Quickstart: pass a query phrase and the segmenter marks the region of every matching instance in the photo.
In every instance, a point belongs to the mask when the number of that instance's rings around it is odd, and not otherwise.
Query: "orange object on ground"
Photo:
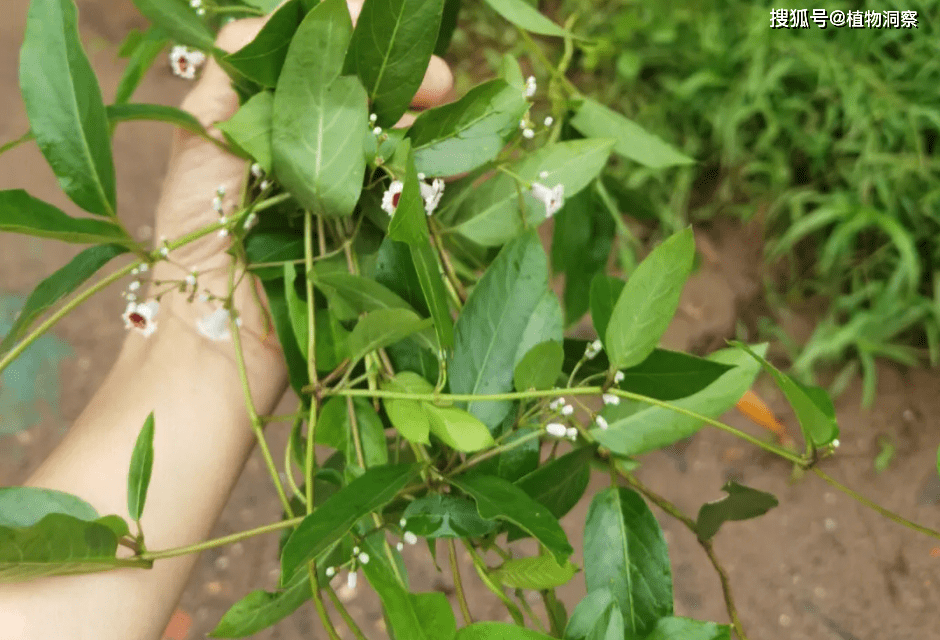
[[[770,431],[775,434],[779,443],[785,446],[792,444],[792,440],[787,433],[785,426],[779,422],[769,406],[752,390],[748,390],[735,406],[743,415],[756,424]]]
[[[181,609],[177,609],[173,614],[167,627],[164,633],[164,640],[185,640],[193,623],[192,617]]]

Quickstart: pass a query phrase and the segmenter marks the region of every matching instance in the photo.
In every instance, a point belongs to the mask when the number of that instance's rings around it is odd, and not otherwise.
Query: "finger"
[[[444,60],[437,56],[432,56],[424,78],[417,92],[412,101],[412,106],[421,109],[439,105],[449,100],[453,87],[453,76],[449,66]]]

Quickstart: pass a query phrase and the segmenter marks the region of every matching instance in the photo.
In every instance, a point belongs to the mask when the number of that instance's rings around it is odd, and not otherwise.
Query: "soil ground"
[[[716,538],[716,552],[726,568],[744,627],[752,640],[929,640],[936,637],[940,557],[937,541],[895,525],[811,475],[794,481],[789,466],[718,431],[704,430],[689,440],[645,457],[638,477],[692,515],[703,502],[721,497],[720,487],[729,477],[777,495],[781,505],[760,519],[727,525]],[[940,407],[940,375],[933,371],[905,370],[882,365],[874,409],[860,409],[860,387],[856,381],[836,403],[843,443],[836,457],[821,463],[824,470],[860,493],[916,522],[940,529],[940,488],[935,463]],[[57,325],[52,338],[36,351],[29,385],[0,389],[0,485],[21,483],[55,445],[103,379],[123,336],[120,283]],[[719,226],[696,233],[705,261],[687,287],[678,316],[666,336],[666,346],[704,352],[715,348],[765,311],[760,294],[760,244],[757,232]],[[203,638],[232,603],[254,588],[274,586],[277,573],[276,534],[204,554],[179,605],[195,619],[188,638]],[[146,237],[167,161],[170,129],[164,124],[121,124],[114,139],[122,217],[142,237]],[[658,511],[669,544],[677,615],[727,621],[718,578],[690,533]],[[129,0],[78,0],[83,37],[107,97],[113,94],[122,66],[116,58],[117,45],[130,28],[146,26]],[[78,252],[69,245],[0,235],[0,312],[21,300],[36,284]],[[17,62],[28,0],[6,0],[0,40],[0,141],[20,136],[28,127],[17,89]],[[259,456],[252,457],[213,535],[223,535],[277,519],[278,505]],[[28,145],[0,157],[0,188],[23,188],[74,213],[35,147]],[[174,78],[163,65],[149,73],[135,100],[176,105],[191,85]],[[366,585],[351,593],[340,590],[351,611],[371,637],[384,637],[380,608]],[[308,606],[256,638],[289,640],[325,636]],[[451,590],[450,577],[433,569],[426,552],[415,547],[409,559],[414,587]],[[474,615],[501,618],[504,613],[464,563],[463,573]],[[889,468],[879,475],[872,469],[879,436],[890,438],[898,450]],[[576,549],[580,548],[587,503],[585,499],[563,522]],[[769,381],[760,380],[756,388],[795,432],[792,416]],[[583,595],[583,581],[578,577],[561,593],[569,608]],[[727,415],[728,424],[756,433],[760,430],[736,414]],[[283,434],[271,429],[272,447],[282,446]],[[606,479],[597,477],[591,488],[603,488]]]

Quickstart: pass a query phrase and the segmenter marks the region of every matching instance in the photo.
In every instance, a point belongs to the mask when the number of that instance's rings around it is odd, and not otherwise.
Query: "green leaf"
[[[297,273],[296,266],[291,263],[285,263],[283,267],[285,300],[291,327],[300,352],[306,360],[309,356],[309,338],[308,311],[306,301],[301,299],[296,289],[296,277]]]
[[[276,86],[287,55],[289,45],[306,13],[303,3],[299,0],[291,0],[282,5],[268,20],[252,41],[237,51],[224,57],[225,61],[246,77],[264,87],[272,88]]]
[[[272,117],[274,98],[272,93],[263,91],[252,96],[229,120],[215,124],[217,128],[224,134],[229,142],[252,158],[269,174],[272,170],[272,152],[271,147],[272,125]]]
[[[274,324],[280,346],[283,351],[288,370],[290,385],[300,397],[304,397],[302,389],[310,383],[308,372],[307,362],[302,353],[295,337],[286,300],[283,278],[262,281],[268,305]]]
[[[438,37],[445,0],[365,0],[347,52],[345,72],[358,75],[367,91],[372,110],[378,117],[377,124],[383,127],[390,127],[396,123],[408,108],[423,79]]]
[[[184,0],[133,0],[134,4],[143,15],[150,20],[152,24],[166,33],[175,41],[184,45],[207,51],[212,49],[214,44],[214,36],[206,24]]]
[[[564,328],[562,311],[558,298],[551,289],[546,289],[542,294],[531,316],[516,350],[514,366],[518,364],[529,351],[540,343],[552,341],[561,343],[563,339]]]
[[[359,466],[357,449],[348,410],[346,398],[332,396],[324,404],[317,422],[316,443],[329,446],[344,453],[348,466]],[[370,468],[388,463],[388,454],[383,423],[369,402],[363,398],[354,398],[353,403],[365,465]]]
[[[367,101],[364,89],[356,78],[339,76],[353,26],[344,0],[324,0],[306,15],[292,40],[275,90],[272,126],[272,152],[274,171],[280,181],[303,206],[319,215],[349,216],[359,199],[365,170],[363,140],[368,122]]]
[[[588,637],[587,635],[588,640],[622,640],[625,636],[625,629],[626,627],[623,614],[617,602],[611,602],[604,611],[596,622]]]
[[[567,624],[563,637],[567,640],[583,640],[591,634],[601,618],[612,605],[619,609],[609,588],[600,587],[587,593],[584,597],[575,607]]]
[[[731,342],[732,345],[740,348],[756,360],[771,375],[790,403],[799,422],[806,441],[816,448],[831,444],[840,435],[832,400],[822,388],[803,385],[788,375],[780,371],[766,360],[762,354],[755,353],[750,347],[738,342]]]
[[[478,473],[497,476],[511,482],[515,482],[525,475],[535,470],[540,461],[541,444],[539,440],[530,436],[537,431],[541,431],[541,427],[523,427],[509,431],[515,424],[516,412],[512,411],[496,431],[495,434],[509,434],[500,443],[509,445],[520,439],[529,437],[523,444],[517,444],[501,453],[479,463],[476,467]],[[520,531],[521,537],[526,536]]]
[[[497,622],[478,622],[460,629],[457,634],[456,640],[552,640],[550,636],[522,627],[510,624]]]
[[[588,98],[584,98],[582,103],[569,123],[587,137],[612,137],[616,139],[614,150],[617,154],[651,168],[658,169],[680,165],[694,164],[694,160],[686,156],[624,116]]]
[[[84,250],[66,265],[41,282],[31,294],[10,329],[0,343],[0,355],[7,353],[24,334],[35,319],[62,299],[74,291],[113,258],[127,252],[127,248],[117,245],[99,245]]]
[[[105,526],[111,530],[118,539],[130,535],[130,529],[128,523],[122,518],[116,515],[110,515],[97,519],[96,522]]]
[[[128,103],[147,71],[169,43],[162,33],[154,28],[150,28],[140,36],[139,40],[129,53],[129,58],[115,92],[114,103],[119,104]]]
[[[678,306],[680,295],[691,270],[695,252],[694,237],[690,227],[671,237],[653,250],[633,272],[618,298],[605,333],[603,342],[612,366],[617,369],[624,369],[641,363],[652,353],[673,317]]]
[[[115,175],[107,120],[99,85],[81,44],[77,22],[77,12],[73,0],[31,0],[20,58],[19,72],[21,92],[32,131],[39,147],[67,196],[80,207],[89,212],[114,217],[116,208]]]
[[[553,516],[559,519],[569,512],[584,494],[590,479],[590,461],[593,457],[594,451],[592,447],[582,447],[542,465],[514,483],[533,499],[546,507]]]
[[[219,638],[241,638],[250,636],[272,626],[292,613],[311,597],[312,592],[308,573],[304,571],[297,573],[284,588],[274,592],[259,590],[253,591],[233,605],[225,614],[209,636]]]
[[[462,409],[451,407],[439,407],[429,403],[421,403],[428,418],[430,431],[438,438],[448,446],[462,452],[473,452],[496,445],[487,426],[471,414]]]
[[[532,499],[521,489],[515,485],[495,476],[476,475],[448,479],[452,485],[471,496],[476,502],[480,516],[486,519],[501,519],[515,524],[537,539],[555,558],[559,563],[565,563],[573,551],[562,528],[555,517],[542,505]]]
[[[437,40],[435,47],[434,54],[442,57],[446,55],[454,32],[457,26],[460,9],[462,4],[461,0],[445,0],[444,4],[442,20]]]
[[[698,420],[663,407],[647,406],[620,419],[610,420],[609,429],[592,428],[591,433],[599,444],[622,456],[633,456],[663,447],[695,433],[703,424]],[[718,351],[710,355],[707,359],[734,366],[702,391],[672,403],[674,406],[712,418],[717,417],[733,407],[751,386],[760,368],[759,364],[742,352],[732,348]],[[760,345],[760,351],[766,351],[766,345]]]
[[[409,246],[411,257],[419,280],[426,304],[430,311],[439,345],[443,349],[448,349],[454,345],[454,323],[450,313],[445,286],[435,250],[431,246],[428,240]]]
[[[119,226],[106,220],[87,218],[73,218],[54,206],[31,196],[23,190],[0,191],[0,231],[16,233],[82,244],[89,243],[131,243],[130,239]]]
[[[36,524],[46,516],[53,513],[68,515],[83,521],[93,521],[99,518],[97,511],[89,504],[77,496],[54,490],[35,487],[0,487],[0,527],[25,528]]]
[[[211,138],[211,136],[196,118],[189,113],[178,108],[156,104],[133,103],[131,104],[119,104],[109,105],[106,109],[107,116],[112,125],[123,122],[134,121],[157,121],[169,123],[204,138]]]
[[[362,566],[363,571],[372,586],[381,599],[390,628],[390,633],[397,640],[453,640],[456,633],[456,621],[446,595],[436,592],[414,594],[409,592],[396,576],[395,570],[384,553],[384,535],[368,537],[363,546],[370,555],[370,562]]]
[[[497,79],[479,85],[455,102],[424,111],[418,117],[407,132],[414,149],[417,171],[433,176],[445,177],[471,171],[495,159],[504,146],[507,139],[518,130],[518,123],[529,107],[520,91],[501,80]]]
[[[413,262],[409,247],[406,243],[397,242],[387,237],[383,240],[375,259],[371,275],[374,280],[398,296],[420,314],[429,315],[420,281]]]
[[[658,620],[652,632],[644,640],[731,640],[731,629],[729,625],[722,625],[711,622],[701,621],[685,618],[668,616]]]
[[[518,347],[547,287],[547,267],[544,251],[536,235],[530,232],[504,247],[472,291],[456,323],[453,358],[448,369],[451,392],[457,394],[497,394],[511,391]],[[468,409],[493,431],[511,410],[511,402],[478,401],[469,403]]]
[[[491,576],[504,586],[515,589],[545,590],[566,584],[578,572],[578,567],[569,561],[564,564],[558,564],[552,556],[534,556],[507,560],[499,567],[491,572]]]
[[[306,564],[317,557],[349,532],[357,521],[391,502],[404,487],[416,477],[421,467],[415,464],[400,464],[372,468],[327,499],[318,509],[304,518],[285,544],[282,555],[282,584],[286,584],[296,571],[305,569]]]
[[[511,54],[507,53],[501,57],[498,72],[499,77],[505,80],[511,86],[516,89],[521,93],[525,93],[525,79],[520,65],[517,58]]]
[[[641,497],[631,489],[611,487],[595,495],[587,515],[584,539],[584,570],[588,592],[608,588],[624,615],[628,632],[640,637],[648,633],[659,618],[673,614],[672,581],[667,547],[657,521]]]
[[[684,353],[660,349],[655,350],[640,364],[622,371],[623,378],[619,385],[620,389],[661,400],[668,401],[687,397],[705,388],[726,372],[733,368],[729,365]]]
[[[537,225],[545,220],[545,207],[531,195],[528,185],[536,181],[550,187],[563,184],[566,197],[571,197],[587,186],[600,172],[607,162],[614,142],[609,139],[584,139],[557,143],[545,146],[509,167],[525,184],[519,185],[511,174],[501,173],[481,185],[461,205],[457,213],[457,231],[466,238],[484,246],[499,246],[521,233],[524,227]],[[520,194],[525,206],[525,217],[521,216],[519,210]]]
[[[316,270],[309,275],[316,285],[333,304],[336,299],[349,306],[356,315],[381,309],[402,309],[411,310],[411,306],[407,302],[387,288],[372,279],[340,271],[329,272]]]
[[[355,362],[369,353],[403,339],[432,325],[432,320],[419,318],[412,310],[390,308],[376,310],[369,313],[360,320],[350,334],[348,340],[351,361]]]
[[[132,519],[136,521],[140,520],[144,508],[152,472],[154,452],[154,414],[152,411],[146,419],[136,441],[132,454],[128,478],[128,511]]]
[[[485,0],[487,4],[509,22],[525,30],[536,34],[563,37],[571,34],[567,31],[553,22],[541,13],[534,7],[523,0]]]
[[[78,574],[104,571],[123,566],[149,567],[151,563],[140,560],[124,560],[116,558],[117,538],[110,522],[86,521],[62,513],[50,513],[38,522],[26,528],[11,528],[0,526],[0,583],[19,582],[49,576]]]
[[[415,500],[408,504],[401,517],[406,521],[405,529],[419,536],[427,538],[473,538],[486,535],[495,529],[495,522],[481,518],[474,504],[471,500],[453,495],[432,493]]]
[[[429,237],[428,222],[421,193],[410,142],[407,138],[398,146],[394,160],[404,159],[403,189],[388,228],[388,235],[392,240],[405,242],[411,245],[428,242]]]
[[[592,321],[595,330],[600,337],[605,335],[615,306],[626,284],[622,279],[599,272],[592,280],[590,290],[590,305]]]
[[[561,342],[550,341],[540,343],[529,350],[526,354],[517,364],[514,371],[514,385],[517,391],[524,391],[532,389],[540,390],[549,389],[553,387],[561,373],[564,357],[564,351]]]
[[[430,422],[427,414],[419,401],[385,398],[383,402],[388,416],[392,424],[407,441],[411,442],[429,445]],[[433,386],[418,374],[407,371],[397,373],[395,378],[384,386],[385,389],[409,393],[429,393],[433,392]]]
[[[724,522],[744,520],[759,517],[778,505],[778,501],[772,494],[743,486],[733,481],[728,481],[722,488],[728,495],[716,501],[704,504],[700,509],[696,523],[696,529],[699,539],[707,540],[714,536]]]

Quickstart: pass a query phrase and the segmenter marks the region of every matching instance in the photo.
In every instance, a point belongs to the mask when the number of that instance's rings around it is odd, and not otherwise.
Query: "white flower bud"
[[[353,555],[357,555],[360,553],[360,549],[358,546],[354,546],[352,550]]]
[[[567,438],[573,441],[577,440],[578,432],[575,427],[569,427],[566,432]]]
[[[373,113],[369,115],[369,122],[374,124],[377,120],[377,114]]]
[[[401,552],[404,548],[404,544],[402,542],[398,542],[396,545],[396,547],[397,551]]]
[[[403,538],[406,543],[410,545],[415,545],[418,541],[418,537],[413,532],[407,531],[403,533]]]
[[[357,585],[357,571],[350,571],[347,576],[347,586],[349,590],[355,590]]]
[[[614,382],[618,384],[624,380],[625,376],[623,372],[621,371],[617,371],[614,376]]]
[[[613,394],[606,394],[606,393],[601,396],[605,405],[620,405],[620,397]]]
[[[565,416],[570,416],[574,413],[574,409],[572,405],[571,404],[567,404],[563,406],[561,410],[561,414]]]
[[[608,429],[609,425],[605,418],[599,415],[595,417],[595,422],[600,429],[604,430]]]
[[[559,409],[563,405],[565,404],[565,397],[558,397],[549,403],[550,409],[555,410]]]
[[[567,428],[563,424],[557,423],[550,423],[545,426],[546,431],[550,436],[561,438],[565,437],[567,432]]]
[[[554,120],[552,116],[547,116],[544,121],[544,125],[547,127],[551,127],[554,122]]]
[[[373,134],[377,136],[381,135],[383,131],[381,127],[376,126],[373,130]]]
[[[366,564],[370,561],[370,557],[366,552],[362,552],[358,554],[358,559],[361,564]]]
[[[327,567],[325,571],[325,575],[329,578],[331,578],[335,576],[336,571],[334,567],[330,566],[331,567]]]
[[[525,128],[523,131],[523,137],[527,139],[533,139],[535,135],[535,131],[530,128]]]

